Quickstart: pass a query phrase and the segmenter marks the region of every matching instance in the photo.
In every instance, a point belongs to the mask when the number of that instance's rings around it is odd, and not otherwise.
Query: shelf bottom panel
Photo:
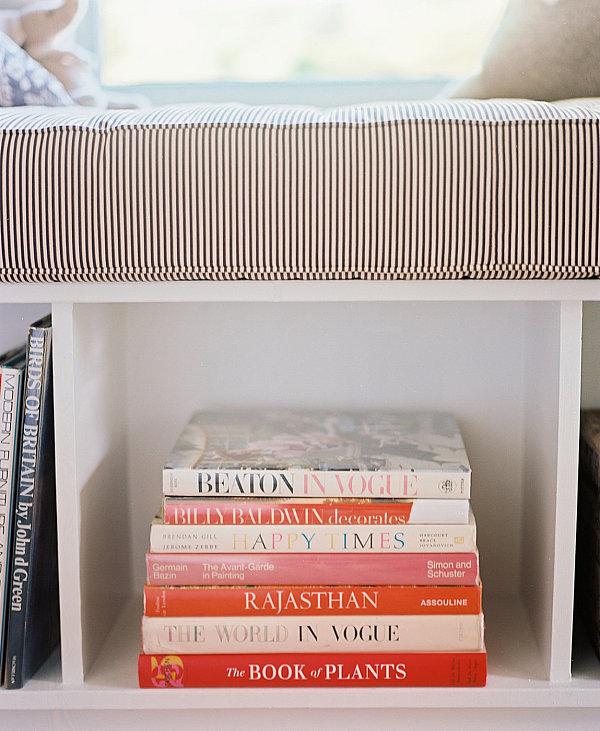
[[[139,710],[146,709],[205,709],[220,710],[278,708],[283,709],[434,708],[600,708],[600,664],[588,647],[577,651],[574,679],[567,683],[551,683],[546,680],[535,642],[520,600],[516,596],[486,598],[486,642],[488,651],[489,671],[487,686],[483,688],[327,688],[188,689],[140,690],[137,681],[137,657],[140,645],[140,623],[142,604],[140,597],[132,598],[125,606],[82,685],[61,686],[58,659],[54,658],[20,691],[0,691],[0,710],[87,709]]]

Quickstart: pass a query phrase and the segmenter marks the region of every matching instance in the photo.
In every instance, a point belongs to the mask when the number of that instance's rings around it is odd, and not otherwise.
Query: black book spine
[[[6,688],[20,688],[34,668],[25,668],[26,656],[33,648],[26,648],[25,643],[37,640],[29,635],[32,629],[28,624],[30,594],[35,571],[32,564],[33,552],[32,545],[36,539],[35,526],[42,516],[35,514],[40,512],[42,455],[44,436],[46,432],[45,422],[49,418],[53,418],[51,386],[51,364],[50,359],[51,327],[42,321],[30,326],[27,348],[27,361],[23,391],[21,446],[18,489],[15,494],[14,521],[12,534],[10,584],[4,682]],[[56,551],[56,546],[38,546],[38,551]]]
[[[4,684],[4,664],[10,583],[11,561],[11,543],[13,524],[13,511],[16,500],[15,495],[18,488],[18,477],[21,430],[20,426],[22,395],[25,365],[25,353],[23,349],[22,361],[13,361],[0,367],[0,407],[2,423],[0,427],[0,584],[2,591],[0,598],[0,632],[1,684]]]

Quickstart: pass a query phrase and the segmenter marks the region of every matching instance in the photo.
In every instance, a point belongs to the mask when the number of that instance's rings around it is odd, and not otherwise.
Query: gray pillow
[[[68,106],[73,105],[73,101],[61,83],[40,64],[33,59],[21,48],[5,34],[0,31],[0,107],[31,105],[58,106]]]
[[[578,97],[600,96],[600,0],[509,0],[505,14],[484,56],[481,71],[473,77],[446,90],[445,96],[472,98],[525,98],[549,101]]]

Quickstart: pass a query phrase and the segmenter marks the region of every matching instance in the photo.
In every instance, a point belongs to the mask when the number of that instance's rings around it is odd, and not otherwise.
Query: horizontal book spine
[[[326,614],[332,615],[342,613],[347,615],[372,613],[377,614],[477,614],[481,612],[481,584],[471,586],[303,586],[229,587],[207,586],[165,587],[149,585],[144,586],[144,612],[146,616],[167,617],[173,616],[288,615]]]
[[[237,586],[260,585],[362,585],[385,584],[410,585],[473,585],[479,582],[478,552],[429,554],[421,553],[377,554],[365,553],[358,557],[354,554],[270,554],[264,557],[253,554],[231,554],[157,553],[149,552],[146,557],[147,567],[147,583],[157,585],[228,585]]]
[[[167,495],[220,498],[230,496],[250,498],[281,497],[327,497],[387,499],[439,498],[466,499],[470,498],[470,471],[448,470],[425,470],[418,473],[410,470],[385,471],[374,470],[370,471],[348,470],[343,471],[294,469],[290,470],[200,470],[184,468],[164,468],[163,473],[163,493]]]
[[[138,660],[138,676],[140,688],[226,687],[485,687],[487,675],[487,653],[483,650],[477,652],[415,653],[358,653],[256,654],[208,655],[140,654]]]
[[[336,616],[308,615],[304,617],[278,617],[268,616],[250,619],[246,617],[186,617],[172,618],[142,617],[142,650],[145,654],[158,653],[194,654],[209,653],[273,652],[294,652],[439,651],[480,650],[483,642],[483,615],[378,615]]]
[[[242,526],[217,525],[213,526],[191,525],[166,525],[160,522],[153,522],[150,532],[150,548],[151,552],[233,553],[237,552],[266,554],[271,553],[362,553],[435,552],[474,551],[476,546],[475,524],[424,525],[408,524],[401,526],[355,526],[351,527],[322,525]]]
[[[386,501],[382,500],[330,499],[282,499],[244,500],[232,498],[226,500],[212,499],[176,498],[164,497],[163,502],[163,522],[168,525],[298,525],[306,524],[345,525],[388,525],[412,523],[467,523],[469,519],[469,504],[467,500],[402,500]]]

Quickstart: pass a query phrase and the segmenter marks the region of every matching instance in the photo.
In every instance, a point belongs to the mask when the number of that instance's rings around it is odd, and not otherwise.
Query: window
[[[274,94],[301,92],[303,88],[346,86],[360,93],[361,87],[394,95],[398,83],[414,91],[426,85],[425,95],[448,80],[473,72],[505,5],[507,0],[334,0],[154,0],[94,0],[93,5],[102,83],[110,87],[134,87],[154,96],[169,95],[168,101],[226,94],[245,89],[251,95],[270,86]]]

